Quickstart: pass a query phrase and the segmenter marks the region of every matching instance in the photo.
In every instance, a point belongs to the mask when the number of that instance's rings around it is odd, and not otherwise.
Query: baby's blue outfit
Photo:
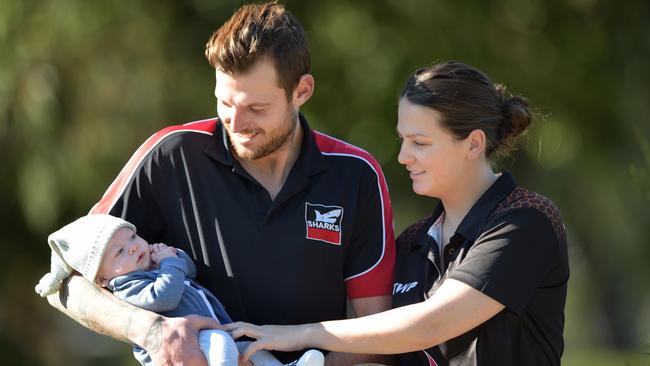
[[[222,324],[232,322],[221,303],[206,289],[193,280],[196,276],[196,268],[191,258],[181,250],[177,249],[177,257],[169,257],[162,260],[160,264],[160,268],[149,271],[137,271],[112,279],[107,287],[119,298],[138,307],[169,317],[179,317],[194,314],[206,317],[215,318]],[[231,343],[233,347],[222,347],[226,360],[224,364],[231,364],[231,360],[235,360],[235,366],[238,355],[234,342],[230,342],[230,336],[222,331],[212,331],[217,333],[217,337],[224,337],[224,341]],[[132,350],[136,359],[143,365],[148,366],[153,364],[147,352],[135,344]]]

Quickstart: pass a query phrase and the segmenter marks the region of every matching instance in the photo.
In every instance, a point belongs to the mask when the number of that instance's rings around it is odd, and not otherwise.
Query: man
[[[302,26],[279,4],[243,5],[211,38],[206,47],[206,56],[216,70],[216,94],[219,118],[166,128],[151,137],[136,152],[92,211],[120,216],[135,224],[141,236],[151,242],[162,242],[180,247],[192,256],[197,264],[199,281],[220,298],[232,318],[257,323],[293,324],[345,317],[347,297],[358,316],[389,309],[394,261],[394,240],[391,208],[385,181],[378,163],[365,151],[310,129],[298,109],[313,95],[314,79],[310,73],[310,53]],[[91,329],[142,346],[157,364],[188,364],[204,362],[196,344],[198,329],[217,326],[212,320],[197,317],[167,318],[131,307],[89,286],[76,276],[51,303]],[[346,365],[372,360],[362,355],[328,354],[328,365]],[[280,359],[287,361],[296,356],[279,354]]]

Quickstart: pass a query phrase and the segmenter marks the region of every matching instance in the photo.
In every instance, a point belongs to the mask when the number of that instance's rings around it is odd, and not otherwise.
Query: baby
[[[115,296],[136,306],[170,317],[178,317],[193,314],[214,318],[222,324],[232,322],[222,305],[213,294],[193,280],[196,276],[196,268],[190,257],[182,250],[159,243],[151,245],[136,234],[136,229],[131,223],[109,215],[94,214],[82,217],[51,234],[47,239],[52,251],[50,274],[46,274],[35,287],[37,293],[44,297],[57,292],[63,280],[76,271],[92,282],[113,292]],[[220,365],[227,366],[237,365],[239,356],[250,342],[235,342],[228,333],[221,330],[212,329],[199,331],[199,345],[210,366]],[[309,350],[299,359],[289,364],[295,366],[323,366],[325,357],[319,351]],[[249,360],[256,366],[282,366],[280,362],[267,351],[263,350],[255,353]],[[142,365],[152,365],[151,359],[144,349],[134,345],[133,351],[136,358]]]

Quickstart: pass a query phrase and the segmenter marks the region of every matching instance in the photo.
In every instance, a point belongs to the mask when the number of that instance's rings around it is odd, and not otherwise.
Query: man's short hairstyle
[[[262,58],[269,57],[273,63],[278,76],[279,86],[285,90],[288,99],[291,99],[292,93],[301,76],[310,72],[310,54],[308,42],[303,28],[294,16],[281,5],[274,2],[260,4],[249,4],[241,7],[212,35],[206,45],[205,53],[211,65],[218,70],[231,75],[244,73]]]

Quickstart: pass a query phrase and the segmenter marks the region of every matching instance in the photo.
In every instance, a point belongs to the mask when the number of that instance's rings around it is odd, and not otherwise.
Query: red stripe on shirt
[[[109,213],[117,201],[121,196],[124,190],[133,179],[140,166],[148,154],[167,137],[173,134],[181,132],[195,132],[212,134],[216,126],[217,122],[215,118],[186,123],[188,124],[169,126],[159,131],[146,140],[136,151],[125,165],[99,201],[90,209],[90,214],[103,213]]]
[[[313,227],[309,227],[307,230],[307,236],[309,239],[320,240],[332,244],[337,245],[341,245],[341,236],[340,232],[337,232]]]
[[[395,241],[393,229],[393,216],[387,184],[379,163],[367,152],[353,145],[313,130],[314,138],[321,152],[328,154],[339,154],[350,155],[365,161],[370,165],[377,175],[379,189],[382,202],[383,223],[384,227],[383,238],[383,255],[373,266],[365,271],[347,278],[346,285],[348,297],[352,299],[375,296],[391,295],[395,257]]]

